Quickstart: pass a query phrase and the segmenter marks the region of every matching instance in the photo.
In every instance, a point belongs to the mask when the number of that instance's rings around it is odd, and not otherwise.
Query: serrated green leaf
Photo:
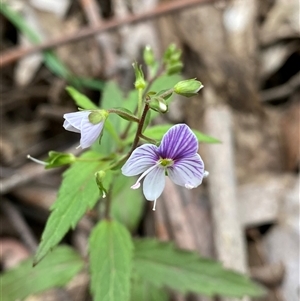
[[[77,106],[83,109],[89,110],[94,109],[99,109],[89,98],[75,89],[74,87],[69,86],[65,88],[67,89],[66,90],[71,97],[72,97],[75,102]]]
[[[130,301],[169,301],[169,295],[165,289],[159,288],[152,285],[150,283],[145,281],[136,275],[135,274],[132,278],[131,285],[131,292]]]
[[[102,137],[101,145],[95,143],[92,147],[93,150],[98,151],[102,153],[109,154],[115,150],[118,146],[119,141],[119,137],[121,130],[121,118],[114,114],[110,114],[110,115],[106,121],[105,126],[105,130]],[[123,98],[122,93],[118,87],[115,83],[111,81],[105,84],[100,104],[101,109],[109,109],[113,107],[122,107]]]
[[[7,272],[0,276],[1,292],[2,301],[11,301],[20,300],[32,294],[35,294],[54,287],[61,287],[67,284],[82,268],[84,264],[83,260],[80,257],[74,250],[69,247],[64,246],[56,248],[42,263],[35,267],[32,267],[32,258],[28,259],[15,268]]]
[[[85,162],[75,162],[63,175],[63,180],[59,190],[57,199],[51,208],[51,213],[42,236],[41,242],[34,260],[35,264],[39,262],[53,247],[57,245],[70,228],[74,228],[80,219],[85,213],[89,209],[93,207],[99,198],[99,191],[95,179],[95,172],[105,168],[109,163],[109,161],[102,162],[100,161],[89,161]],[[88,151],[81,156],[82,159],[90,160],[99,158],[99,154],[91,151]]]
[[[245,276],[230,270],[226,270],[217,262],[199,257],[196,253],[177,249],[170,243],[162,243],[152,239],[140,240],[135,241],[134,266],[134,272],[141,278],[158,287],[168,287],[183,293],[191,292],[198,293],[209,296],[221,295],[235,297],[242,297],[246,295],[251,296],[260,296],[264,294],[264,290]]]
[[[93,301],[128,301],[130,292],[130,279],[132,262],[133,246],[130,234],[124,226],[115,221],[105,220],[101,222],[94,228],[90,237],[89,245],[90,259],[91,283],[91,291],[94,297]]]
[[[160,141],[165,133],[174,125],[172,124],[165,124],[161,125],[158,125],[147,128],[143,134],[146,136],[156,140]],[[206,143],[220,143],[220,141],[219,140],[215,138],[204,134],[196,130],[192,129],[191,130],[193,131],[197,138],[199,142]]]
[[[112,204],[111,211],[112,217],[118,221],[126,226],[131,232],[135,231],[139,224],[141,220],[146,201],[144,199],[141,189],[135,190],[130,188],[134,183],[135,179],[129,178],[124,176],[120,173],[114,180],[112,187]]]

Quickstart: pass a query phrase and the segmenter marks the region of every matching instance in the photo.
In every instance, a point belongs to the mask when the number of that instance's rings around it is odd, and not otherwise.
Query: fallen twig
[[[64,36],[53,39],[41,44],[26,48],[22,48],[18,47],[14,49],[9,50],[3,53],[0,57],[0,68],[11,63],[26,55],[43,50],[60,46],[69,43],[78,41],[106,31],[115,29],[119,27],[127,24],[131,24],[139,22],[143,22],[146,20],[153,19],[168,13],[173,13],[180,10],[196,5],[205,4],[211,4],[215,2],[215,0],[190,0],[182,1],[178,0],[161,4],[151,11],[147,11],[143,13],[135,15],[131,15],[123,19],[116,19],[114,18],[106,22],[93,27],[88,26],[81,29],[81,30],[69,35]]]
[[[265,102],[275,101],[290,96],[299,86],[300,88],[300,72],[299,72],[293,76],[285,83],[279,86],[265,90],[261,92],[261,100]]]
[[[24,218],[13,204],[7,200],[3,199],[0,204],[1,208],[4,212],[19,235],[24,244],[27,246],[31,253],[35,253],[37,246],[37,242],[26,222]]]

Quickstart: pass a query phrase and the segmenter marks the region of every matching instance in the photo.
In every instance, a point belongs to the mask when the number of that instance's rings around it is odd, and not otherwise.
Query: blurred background
[[[173,240],[178,247],[198,251],[202,256],[219,259],[226,266],[246,273],[268,288],[268,295],[256,300],[265,301],[299,301],[299,146],[300,50],[299,0],[218,0],[139,0],[2,0],[0,17],[1,115],[0,155],[1,165],[0,260],[2,273],[34,253],[49,214],[49,208],[55,200],[63,169],[47,170],[26,160],[26,154],[42,159],[51,150],[77,153],[78,136],[65,131],[62,127],[64,113],[77,109],[65,90],[66,85],[73,85],[98,104],[104,83],[114,79],[125,93],[133,88],[134,74],[131,63],[135,61],[142,62],[143,49],[147,44],[152,47],[157,58],[161,58],[165,49],[173,42],[182,50],[183,78],[197,78],[205,85],[198,95],[190,99],[174,98],[168,113],[156,120],[157,123],[183,123],[221,140],[222,144],[200,145],[200,151],[210,175],[198,189],[188,191],[168,182],[154,214],[146,201],[138,226],[134,231],[135,235],[155,236],[162,240]],[[53,290],[25,300],[88,300],[88,277],[83,272],[63,290]],[[84,253],[86,240],[93,223],[93,213],[88,213],[74,231],[70,231],[64,241]],[[190,300],[207,301],[212,299],[196,296],[185,297],[174,293],[172,299],[178,301]]]

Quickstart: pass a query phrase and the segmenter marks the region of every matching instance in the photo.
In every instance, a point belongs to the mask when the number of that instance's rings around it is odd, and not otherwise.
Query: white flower
[[[65,120],[63,126],[66,130],[82,134],[81,135],[80,146],[82,149],[90,147],[97,139],[100,135],[103,129],[105,121],[108,115],[108,112],[104,110],[89,110],[87,111],[81,111],[64,114],[64,118]]]

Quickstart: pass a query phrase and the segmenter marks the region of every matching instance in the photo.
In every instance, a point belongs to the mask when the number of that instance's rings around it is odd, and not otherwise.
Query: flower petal
[[[187,158],[182,159],[175,162],[174,165],[168,168],[168,175],[173,182],[178,185],[183,186],[187,188],[194,188],[200,185],[202,181],[204,174],[204,164],[199,154],[195,154],[194,156]]]
[[[126,176],[133,176],[138,175],[142,173],[148,169],[156,164],[159,159],[159,158],[157,150],[158,149],[155,145],[149,144],[144,144],[134,150],[129,158],[122,168],[122,173]]]
[[[65,119],[63,126],[66,130],[78,133],[80,133],[80,130],[74,127],[66,120]]]
[[[164,188],[165,184],[165,169],[158,166],[152,170],[145,178],[143,184],[143,191],[144,195],[147,200],[152,201],[156,200],[161,194]]]
[[[159,154],[164,158],[169,158],[174,160],[192,156],[198,151],[198,141],[195,135],[191,130],[186,124],[177,124],[170,128],[167,132],[163,137],[161,143],[159,147]]]
[[[90,114],[90,111],[79,111],[77,112],[67,113],[63,115],[63,116],[70,125],[74,128],[81,130],[81,125],[82,119]]]
[[[89,121],[88,116],[87,114],[82,120],[81,125],[81,134],[80,145],[82,149],[87,148],[93,144],[96,141],[100,134],[102,130],[104,125],[104,121],[97,124],[93,124]]]

